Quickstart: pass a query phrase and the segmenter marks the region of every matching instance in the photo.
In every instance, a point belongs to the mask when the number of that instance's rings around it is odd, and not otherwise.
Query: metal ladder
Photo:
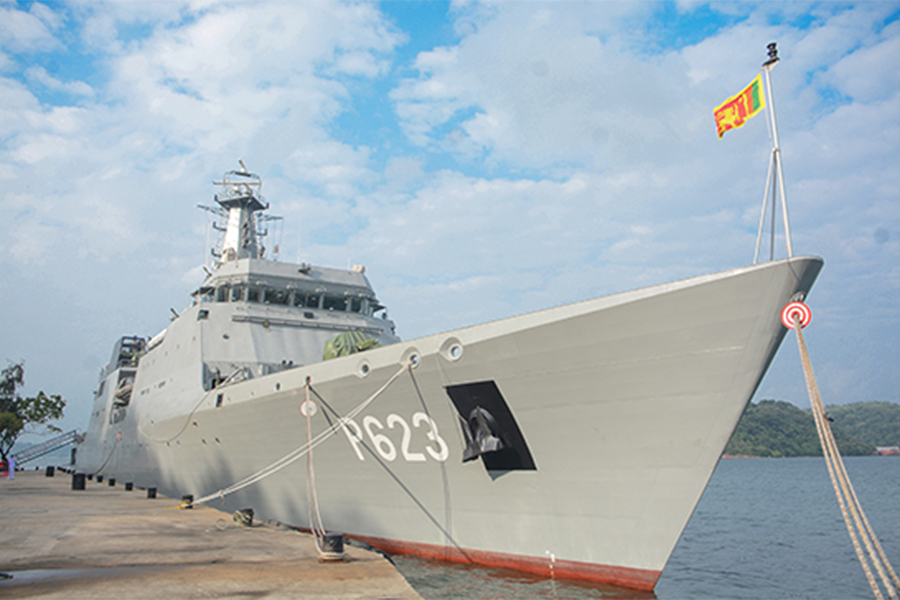
[[[25,463],[43,456],[61,448],[82,440],[83,436],[79,434],[77,430],[71,430],[35,446],[30,447],[25,450],[15,453],[17,464],[21,465]]]

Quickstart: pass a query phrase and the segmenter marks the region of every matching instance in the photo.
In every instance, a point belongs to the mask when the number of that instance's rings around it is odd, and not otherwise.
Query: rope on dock
[[[864,512],[848,476],[823,405],[804,338],[801,329],[807,323],[801,323],[801,310],[788,311],[789,304],[785,309],[796,333],[803,370],[817,431],[830,477],[842,515],[855,550],[874,595],[879,600],[885,600],[872,569],[873,565],[890,600],[898,600],[897,591],[900,587],[900,582]],[[868,560],[860,544],[860,538],[865,546],[868,554]]]
[[[192,505],[203,504],[211,500],[224,497],[252,485],[277,472],[303,457],[315,447],[319,445],[346,426],[346,423],[354,418],[367,407],[379,396],[401,375],[412,366],[413,362],[407,362],[373,394],[342,418],[319,434],[288,454],[240,481],[218,491],[193,501]]]
[[[343,560],[344,552],[337,552],[325,550],[322,543],[327,533],[320,513],[315,478],[315,472],[313,459],[312,434],[311,420],[315,412],[314,405],[310,399],[311,379],[307,377],[305,387],[305,400],[301,407],[305,407],[302,411],[306,419],[307,443],[310,447],[307,453],[307,481],[306,486],[307,496],[308,518],[310,529],[314,537],[316,548],[322,560]]]

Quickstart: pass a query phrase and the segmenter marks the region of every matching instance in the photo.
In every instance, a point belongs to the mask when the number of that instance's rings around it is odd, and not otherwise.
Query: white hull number
[[[364,430],[375,450],[385,461],[394,461],[397,456],[397,449],[393,441],[382,432],[386,427],[375,417],[368,415],[363,418],[363,427],[351,419],[347,421],[343,429],[355,453],[360,461],[365,460],[362,449]],[[430,443],[422,448],[416,443],[416,450],[422,449],[433,459],[441,462],[446,461],[449,455],[449,448],[439,433],[437,423],[422,411],[412,415],[412,426],[417,429],[427,425],[426,435]],[[400,451],[406,462],[423,462],[427,460],[426,454],[413,449],[413,432],[409,425],[401,416],[392,413],[387,416],[386,423],[388,429],[400,428],[402,432]]]

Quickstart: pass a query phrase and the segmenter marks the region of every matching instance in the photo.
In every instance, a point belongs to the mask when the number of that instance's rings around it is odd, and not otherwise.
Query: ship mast
[[[772,93],[770,71],[780,61],[776,43],[771,43],[767,45],[768,59],[761,67],[765,74],[765,90],[768,109],[769,124],[772,140],[772,150],[765,191],[753,264],[757,264],[764,225],[769,194],[771,188],[772,206],[771,234],[770,247],[770,260],[774,260],[774,244],[776,213],[776,188],[780,191],[787,252],[788,258],[793,257],[792,242],[788,214],[780,145],[777,128]]]
[[[267,209],[268,205],[261,202],[261,178],[256,174],[248,171],[242,160],[238,160],[242,169],[225,172],[221,181],[212,182],[222,187],[221,192],[214,197],[215,201],[224,209],[228,211],[227,224],[221,254],[222,262],[246,258],[260,258],[260,246],[254,213]]]

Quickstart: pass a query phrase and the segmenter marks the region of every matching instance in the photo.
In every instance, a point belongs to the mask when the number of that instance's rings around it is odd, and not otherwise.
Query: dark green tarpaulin
[[[370,336],[360,331],[348,331],[326,341],[323,353],[323,360],[328,360],[342,356],[345,356],[372,348],[379,347],[380,343]]]

